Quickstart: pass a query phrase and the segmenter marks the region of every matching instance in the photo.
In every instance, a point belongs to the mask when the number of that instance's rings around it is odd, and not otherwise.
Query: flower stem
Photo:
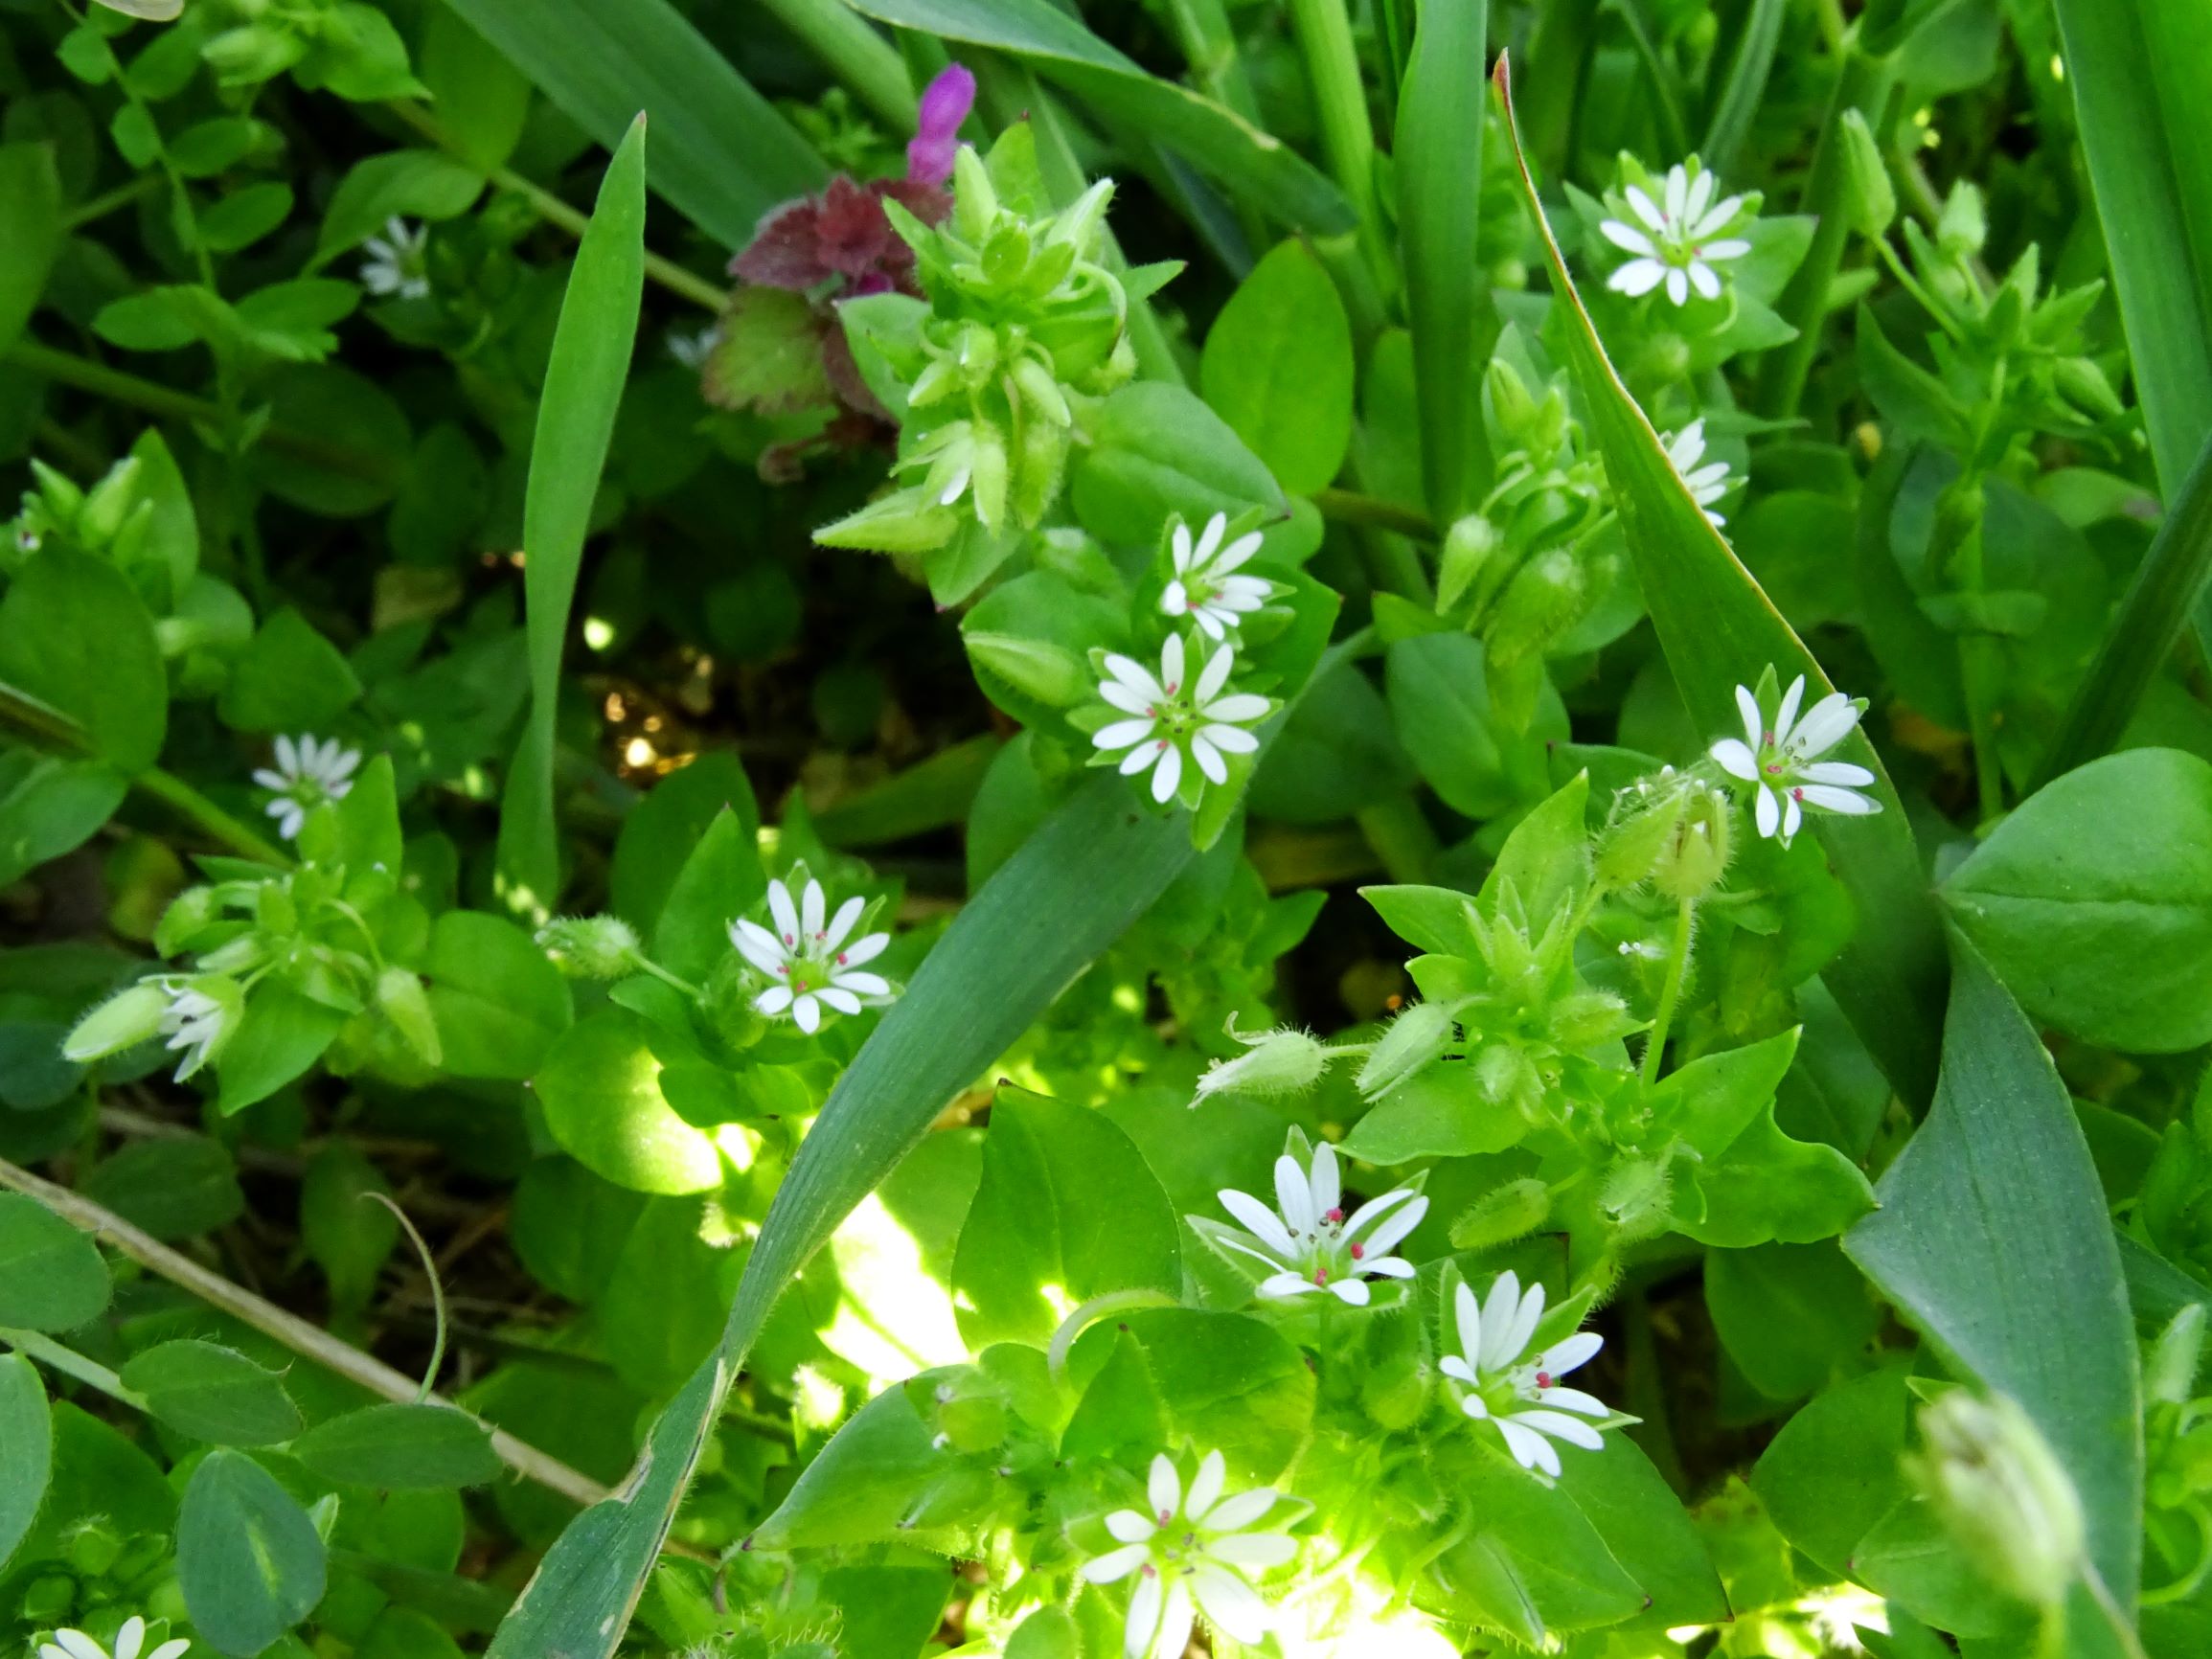
[[[143,1413],[147,1408],[146,1398],[124,1385],[116,1373],[38,1332],[0,1327],[0,1342],[55,1371],[66,1375]]]
[[[1443,535],[1438,527],[1425,512],[1357,491],[1330,488],[1315,491],[1310,500],[1325,519],[1380,529],[1429,543],[1439,542]]]
[[[641,952],[632,952],[633,964],[637,968],[657,978],[696,1001],[703,995],[702,991],[696,987],[649,959]]]
[[[1669,1033],[1684,982],[1694,929],[1695,899],[1685,898],[1678,902],[1676,928],[1657,1011],[1647,1038],[1641,1065],[1641,1084],[1647,1092],[1656,1083]]]

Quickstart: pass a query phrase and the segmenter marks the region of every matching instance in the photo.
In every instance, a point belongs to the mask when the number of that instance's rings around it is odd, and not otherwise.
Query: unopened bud
[[[1513,1242],[1538,1230],[1550,1216],[1550,1193],[1544,1182],[1525,1176],[1494,1189],[1454,1221],[1449,1230],[1449,1239],[1455,1249],[1484,1249]]]
[[[1861,111],[1854,107],[1846,112],[1840,124],[1851,217],[1854,228],[1869,239],[1878,239],[1884,236],[1895,218],[1897,208],[1895,193],[1881,149]]]
[[[1478,1098],[1494,1105],[1508,1106],[1531,1118],[1542,1104],[1543,1080],[1530,1057],[1511,1039],[1500,1039],[1488,1044],[1472,1063],[1472,1083]]]
[[[1675,835],[1683,807],[1678,793],[1669,790],[1608,826],[1596,849],[1595,871],[1598,882],[1610,889],[1633,888],[1650,879],[1664,849]],[[1623,801],[1635,800],[1632,791],[1624,791]]]
[[[899,489],[815,532],[813,539],[822,545],[901,554],[929,552],[947,543],[961,527],[962,516],[940,503],[922,488]]]
[[[2069,403],[2086,415],[2097,419],[2116,419],[2124,413],[2124,407],[2102,368],[2093,359],[2084,356],[2061,358],[2055,366],[2054,376],[2057,389]]]
[[[1063,393],[1051,371],[1035,357],[1025,355],[1015,364],[1012,377],[1026,405],[1044,420],[1060,427],[1071,425],[1073,418]]]
[[[1497,528],[1480,513],[1471,513],[1455,521],[1447,534],[1439,565],[1437,609],[1440,615],[1452,610],[1471,590],[1482,571],[1499,548],[1502,538]]]
[[[1959,1546],[1992,1582],[2022,1601],[2047,1606],[2064,1599],[2076,1577],[2084,1554],[2085,1524],[2078,1493],[2036,1424],[2015,1401],[2001,1395],[1981,1396],[1962,1386],[1925,1406],[1919,1418],[1927,1453],[1906,1459],[1906,1466]]]
[[[78,525],[79,536],[88,548],[103,549],[114,539],[123,527],[136,489],[142,463],[134,455],[114,466],[86,495]]]
[[[1617,1160],[1609,1169],[1599,1193],[1599,1207],[1616,1229],[1619,1242],[1629,1242],[1652,1237],[1664,1230],[1672,1217],[1672,1177],[1664,1162],[1633,1157]]]
[[[2144,1391],[2152,1402],[2181,1403],[2192,1397],[2201,1361],[2207,1312],[2203,1304],[2192,1303],[2176,1315],[2158,1338],[2144,1367]]]
[[[1357,1079],[1357,1087],[1369,1100],[1381,1096],[1434,1061],[1442,1054],[1453,1028],[1453,1007],[1421,1002],[1400,1014],[1371,1051]]]
[[[537,929],[536,943],[567,977],[588,980],[613,980],[634,970],[640,948],[636,933],[625,920],[604,915],[587,918],[556,918]]]
[[[1671,898],[1695,900],[1710,891],[1724,875],[1732,855],[1732,830],[1734,816],[1724,796],[1703,784],[1695,784],[1684,790],[1672,830],[1652,869],[1654,887]]]
[[[953,173],[954,223],[959,234],[970,242],[982,242],[998,212],[998,200],[983,161],[971,146],[963,145],[955,154]]]
[[[1951,258],[1968,258],[1979,255],[1986,241],[1987,232],[1986,211],[1981,193],[1975,186],[1963,180],[1954,185],[1941,211],[1936,233],[1937,245],[1942,253]]]
[[[1524,381],[1511,364],[1501,358],[1493,358],[1485,374],[1484,392],[1494,430],[1494,448],[1503,449],[1516,446],[1530,436],[1538,416],[1537,405]]]
[[[1580,562],[1568,548],[1554,548],[1529,560],[1509,583],[1486,640],[1492,661],[1501,669],[1539,658],[1549,645],[1580,618],[1590,597]]]
[[[1247,1046],[1244,1053],[1226,1060],[1217,1060],[1197,1081],[1194,1107],[1215,1093],[1226,1092],[1266,1096],[1285,1096],[1302,1093],[1317,1082],[1329,1066],[1329,1049],[1309,1033],[1286,1027],[1251,1035],[1237,1033],[1232,1015],[1228,1028],[1229,1035]]]
[[[1634,1026],[1621,998],[1608,991],[1589,989],[1563,996],[1552,1004],[1546,1032],[1557,1048],[1571,1053],[1582,1052],[1627,1034]]]
[[[168,994],[155,983],[142,981],[97,1005],[71,1030],[62,1046],[63,1057],[75,1064],[84,1064],[129,1048],[155,1035],[170,1001]]]
[[[977,420],[971,431],[969,461],[970,493],[976,518],[985,530],[996,532],[1004,522],[1008,490],[1009,456],[1005,439],[994,425]]]

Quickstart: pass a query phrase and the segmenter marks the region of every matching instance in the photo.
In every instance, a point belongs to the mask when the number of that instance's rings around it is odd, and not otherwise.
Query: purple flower
[[[958,131],[972,107],[976,86],[973,75],[964,66],[954,62],[937,75],[921,96],[918,113],[918,132],[907,148],[908,181],[941,187],[952,177]]]

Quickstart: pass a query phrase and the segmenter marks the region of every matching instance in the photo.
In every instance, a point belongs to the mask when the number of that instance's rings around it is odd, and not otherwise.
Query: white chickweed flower
[[[1662,435],[1662,444],[1676,471],[1709,522],[1718,529],[1725,525],[1725,517],[1712,506],[1736,486],[1729,465],[1722,459],[1700,465],[1706,449],[1703,417],[1689,422],[1678,434]]]
[[[1557,1478],[1562,1466],[1552,1439],[1595,1451],[1604,1444],[1599,1431],[1582,1418],[1608,1418],[1609,1408],[1590,1395],[1559,1385],[1557,1378],[1587,1362],[1602,1347],[1601,1336],[1580,1331],[1533,1355],[1527,1352],[1544,1308],[1545,1293],[1540,1282],[1522,1294],[1516,1273],[1509,1270],[1494,1280],[1487,1303],[1479,1305],[1473,1290],[1462,1282],[1455,1290],[1454,1316],[1461,1353],[1444,1356],[1439,1369],[1468,1389],[1460,1403],[1471,1420],[1494,1421],[1519,1466]]]
[[[426,265],[428,226],[412,227],[403,219],[395,216],[387,219],[382,237],[371,237],[361,245],[371,257],[359,269],[359,280],[372,294],[411,299],[425,298],[431,291]]]
[[[1213,641],[1224,640],[1227,630],[1241,625],[1242,614],[1259,610],[1272,594],[1273,584],[1265,578],[1233,574],[1259,551],[1263,537],[1251,531],[1223,546],[1228,515],[1218,511],[1207,523],[1195,543],[1186,525],[1178,523],[1172,529],[1171,545],[1174,578],[1163,592],[1160,607],[1169,616],[1189,616]]]
[[[320,739],[304,734],[296,739],[281,735],[273,741],[277,767],[257,769],[252,775],[254,783],[277,794],[265,808],[285,839],[296,839],[309,809],[342,799],[353,787],[353,775],[361,761],[361,752],[345,747],[337,739]]]
[[[787,879],[771,879],[767,885],[767,902],[775,931],[743,918],[732,922],[727,930],[732,943],[769,983],[754,1001],[755,1010],[772,1017],[787,1014],[802,1031],[811,1034],[823,1025],[823,1008],[844,1014],[857,1014],[864,1005],[883,1005],[894,997],[892,983],[876,973],[858,969],[889,946],[890,933],[879,930],[847,942],[867,907],[859,895],[847,898],[830,918],[826,892],[818,880],[807,877],[801,898],[795,901]],[[789,881],[796,881],[805,872],[794,870]]]
[[[1106,1526],[1120,1546],[1083,1563],[1079,1576],[1092,1583],[1111,1583],[1138,1574],[1126,1621],[1124,1650],[1129,1659],[1180,1659],[1188,1645],[1197,1611],[1241,1645],[1264,1640],[1272,1623],[1270,1610],[1245,1575],[1284,1565],[1297,1553],[1297,1541],[1281,1532],[1253,1530],[1281,1498],[1273,1489],[1264,1487],[1224,1497],[1225,1463],[1219,1449],[1206,1454],[1186,1492],[1174,1461],[1163,1453],[1152,1460],[1148,1484],[1149,1513],[1129,1508],[1106,1514]]]
[[[172,1051],[184,1051],[173,1079],[181,1082],[199,1071],[213,1058],[230,1034],[236,1014],[241,1011],[237,1001],[210,993],[191,980],[168,981],[162,986],[171,1000],[158,1024],[158,1032],[169,1039],[164,1046]]]
[[[1157,677],[1129,657],[1109,652],[1104,659],[1108,677],[1098,684],[1101,698],[1131,717],[1112,722],[1094,734],[1092,741],[1101,752],[1129,749],[1119,767],[1124,776],[1152,770],[1152,795],[1162,804],[1174,797],[1182,780],[1185,754],[1206,780],[1220,785],[1228,780],[1224,753],[1246,754],[1257,751],[1259,739],[1243,727],[1266,716],[1272,708],[1268,698],[1254,693],[1222,694],[1236,662],[1233,647],[1223,643],[1204,665],[1194,685],[1186,679],[1186,646],[1182,636],[1171,636],[1163,646]]]
[[[1610,276],[1608,286],[1635,298],[1665,283],[1668,298],[1676,307],[1686,304],[1692,289],[1706,300],[1719,297],[1722,284],[1712,263],[1740,258],[1751,250],[1748,239],[1721,237],[1741,210],[1745,197],[1733,194],[1714,204],[1717,177],[1700,168],[1694,176],[1679,163],[1669,170],[1662,191],[1663,207],[1640,186],[1631,184],[1622,193],[1643,228],[1608,217],[1598,228],[1608,240],[1633,256]]]
[[[135,1615],[125,1622],[118,1631],[112,1659],[178,1659],[190,1649],[191,1642],[181,1638],[171,1639],[141,1655],[148,1629],[144,1619]],[[39,1647],[39,1659],[111,1659],[107,1648],[80,1630],[65,1628],[55,1631],[53,1640]]]
[[[1394,1190],[1367,1202],[1347,1217],[1341,1206],[1340,1181],[1334,1148],[1325,1141],[1313,1150],[1308,1169],[1288,1151],[1274,1165],[1277,1209],[1240,1190],[1221,1190],[1217,1194],[1224,1209],[1243,1226],[1243,1234],[1224,1229],[1210,1234],[1220,1243],[1275,1270],[1257,1286],[1261,1297],[1282,1299],[1325,1292],[1351,1306],[1365,1306],[1371,1297],[1367,1277],[1412,1279],[1413,1264],[1388,1253],[1425,1217],[1430,1201],[1411,1188]]]
[[[720,324],[711,324],[696,330],[671,329],[665,338],[665,348],[670,357],[680,366],[695,372],[702,371],[719,340]]]
[[[1860,705],[1840,692],[1831,693],[1797,719],[1806,682],[1799,674],[1784,695],[1771,727],[1765,723],[1755,693],[1739,684],[1735,695],[1745,725],[1745,739],[1723,739],[1711,746],[1710,755],[1732,778],[1755,785],[1755,822],[1761,837],[1778,837],[1786,847],[1801,826],[1804,807],[1852,816],[1880,812],[1881,802],[1856,791],[1875,781],[1873,772],[1857,764],[1817,760],[1851,734],[1860,718]]]

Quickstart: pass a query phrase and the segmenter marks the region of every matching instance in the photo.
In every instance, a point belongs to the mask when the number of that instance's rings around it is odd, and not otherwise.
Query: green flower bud
[[[422,977],[404,968],[389,966],[379,975],[376,988],[377,1005],[406,1043],[425,1064],[435,1066],[442,1062],[442,1043]]]
[[[84,1064],[129,1048],[155,1035],[170,1002],[168,994],[152,982],[141,982],[108,998],[85,1014],[66,1036],[62,1048],[63,1057],[73,1063]]]
[[[69,1529],[64,1545],[64,1556],[74,1569],[85,1578],[98,1579],[107,1576],[123,1553],[124,1540],[105,1517],[92,1517]]]
[[[64,1572],[36,1577],[26,1588],[20,1605],[20,1617],[33,1626],[52,1626],[70,1614],[76,1600],[76,1580]]]
[[[1454,1221],[1449,1230],[1449,1240],[1456,1250],[1484,1249],[1513,1242],[1538,1230],[1550,1216],[1550,1193],[1544,1182],[1526,1176],[1496,1187]]]
[[[1688,342],[1679,334],[1669,329],[1655,328],[1636,345],[1629,371],[1630,378],[1636,383],[1668,384],[1684,379],[1691,371],[1692,357]]]
[[[980,421],[972,424],[969,450],[969,484],[976,520],[987,530],[996,532],[1004,523],[1008,489],[1009,459],[1005,438],[995,426]]]
[[[131,508],[142,465],[134,455],[114,466],[87,494],[77,525],[80,537],[89,548],[103,549],[117,537]]]
[[[2023,1602],[2049,1607],[2064,1599],[2085,1557],[2085,1524],[2078,1493],[2039,1429],[2018,1404],[2003,1395],[1981,1396],[1962,1386],[1926,1405],[1919,1416],[1926,1455],[1907,1457],[1905,1466],[1954,1539],[1989,1580]]]
[[[937,502],[924,489],[911,488],[887,494],[814,533],[814,540],[822,545],[870,550],[893,554],[928,552],[948,543],[961,527],[961,515]]]
[[[1018,453],[1013,475],[1013,509],[1017,519],[1025,526],[1036,526],[1044,516],[1058,495],[1071,442],[1071,429],[1038,419],[1021,423]]]
[[[1503,450],[1526,443],[1534,432],[1539,409],[1524,381],[1511,364],[1502,358],[1494,358],[1485,372],[1484,394],[1494,433],[1494,447]]]
[[[1846,112],[1841,126],[1850,215],[1854,228],[1870,240],[1883,238],[1895,218],[1897,208],[1895,192],[1878,144],[1862,113],[1855,107]]]
[[[1622,1000],[1611,992],[1592,989],[1577,992],[1561,998],[1551,1005],[1546,1032],[1558,1049],[1577,1054],[1626,1034],[1634,1026]]]
[[[1532,1118],[1541,1105],[1544,1086],[1540,1073],[1516,1041],[1502,1039],[1488,1043],[1476,1057],[1471,1068],[1471,1081],[1478,1098],[1493,1105],[1507,1107]]]
[[[1047,234],[1049,242],[1072,246],[1080,257],[1089,258],[1095,250],[1114,187],[1111,179],[1100,179],[1089,187],[1083,195],[1056,217]]]
[[[1731,860],[1734,815],[1723,794],[1700,782],[1685,788],[1670,837],[1663,847],[1651,874],[1654,886],[1665,896],[1678,899],[1698,899],[1718,884]]]
[[[2144,1368],[2144,1391],[2150,1401],[2179,1404],[2192,1397],[2201,1361],[2206,1319],[2205,1306],[2192,1303],[2176,1315],[2158,1338]]]
[[[1981,193],[1975,186],[1963,180],[1954,185],[1943,207],[1937,226],[1936,240],[1939,250],[1950,258],[1970,258],[1980,254],[1987,239],[1986,211]]]
[[[1362,1095],[1373,1101],[1438,1059],[1451,1034],[1456,1005],[1424,1003],[1417,1004],[1401,1013],[1371,1051],[1357,1078],[1357,1086]]]
[[[1650,804],[1632,807],[1627,816],[1618,819],[1605,830],[1596,847],[1595,871],[1601,885],[1616,889],[1633,888],[1650,879],[1664,849],[1675,836],[1681,813],[1680,796],[1670,790],[1659,793]],[[1623,802],[1638,799],[1634,791],[1623,791]]]
[[[1012,377],[1025,403],[1038,417],[1056,426],[1065,427],[1072,424],[1072,413],[1058,381],[1046,366],[1034,357],[1024,356],[1016,361],[1012,370]]]
[[[1246,1052],[1226,1060],[1217,1060],[1197,1081],[1194,1107],[1214,1094],[1226,1092],[1274,1097],[1301,1094],[1317,1082],[1327,1070],[1331,1051],[1310,1033],[1288,1027],[1248,1035],[1236,1032],[1233,1015],[1228,1025],[1228,1034],[1246,1046]]]
[[[634,971],[640,949],[639,939],[629,924],[616,917],[603,915],[586,918],[556,918],[538,928],[535,940],[565,976],[585,980],[614,980]]]
[[[2054,381],[2059,392],[2072,406],[2092,419],[2115,419],[2124,414],[2124,406],[2103,370],[2093,359],[2084,356],[2061,358],[2054,368]]]
[[[1447,534],[1439,564],[1437,610],[1440,615],[1451,611],[1471,588],[1480,573],[1497,552],[1503,538],[1495,526],[1478,512],[1458,518]]]
[[[270,26],[247,25],[216,35],[201,47],[201,56],[224,86],[243,86],[267,81],[293,65],[306,55],[307,41],[287,31]]]
[[[1591,599],[1581,564],[1570,550],[1557,547],[1529,560],[1509,583],[1486,640],[1493,662],[1503,668],[1539,659],[1550,644],[1575,623]]]
[[[955,154],[953,186],[954,201],[953,223],[959,235],[971,243],[981,243],[999,211],[998,199],[982,159],[971,146],[962,145]]]
[[[72,481],[42,461],[33,458],[29,463],[48,517],[57,528],[73,528],[85,500],[84,491]],[[26,496],[27,505],[32,497]]]

